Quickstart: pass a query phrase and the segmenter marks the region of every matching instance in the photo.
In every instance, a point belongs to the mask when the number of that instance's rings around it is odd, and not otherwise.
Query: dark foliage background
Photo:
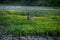
[[[16,5],[17,4],[22,5],[35,6],[56,6],[60,7],[60,0],[0,0],[0,4],[15,4]]]

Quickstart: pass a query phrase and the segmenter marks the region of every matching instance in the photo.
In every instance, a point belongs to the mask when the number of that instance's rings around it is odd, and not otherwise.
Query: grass
[[[50,36],[55,35],[56,36],[56,35],[60,35],[60,16],[59,13],[60,13],[59,10],[58,11],[45,11],[43,10],[43,11],[40,11],[40,13],[39,13],[39,11],[33,11],[33,12],[37,12],[35,14],[34,20],[27,20],[27,16],[26,16],[27,14],[26,13],[28,13],[27,11],[19,11],[19,12],[17,10],[8,10],[8,11],[7,10],[0,10],[0,29],[6,29],[8,33],[13,34],[13,35],[18,36],[18,35],[50,35]],[[43,15],[42,16],[40,15],[40,16],[38,14],[42,14],[43,13]],[[43,12],[44,12],[44,13]],[[53,13],[53,14],[52,14]],[[38,17],[37,17],[38,16]]]
[[[29,13],[32,13],[36,16],[58,16],[56,15],[60,16],[60,10],[0,10],[0,15],[9,15],[7,14],[12,15],[21,15],[25,16]]]

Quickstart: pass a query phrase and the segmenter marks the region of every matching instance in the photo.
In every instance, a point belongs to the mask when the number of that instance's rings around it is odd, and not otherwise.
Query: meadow
[[[28,35],[44,35],[55,36],[59,36],[60,34],[60,10],[32,10],[32,12],[31,11],[21,10],[0,10],[0,30],[4,31],[8,34],[12,34],[16,36],[23,35],[23,36]],[[35,13],[34,14],[34,20],[27,20],[27,16],[28,12]]]

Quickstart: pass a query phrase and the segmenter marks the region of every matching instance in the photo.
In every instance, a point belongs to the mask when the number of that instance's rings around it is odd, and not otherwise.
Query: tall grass
[[[56,16],[59,15],[60,17],[60,10],[0,10],[0,15],[21,15],[26,16],[28,13],[32,13],[36,16],[54,16],[52,15]]]
[[[26,14],[23,13],[26,13],[24,12],[29,13],[27,12],[26,11],[21,13],[22,12],[18,12],[15,10],[10,11],[12,10],[10,10],[6,11],[2,10],[4,11],[0,11],[0,29],[5,29],[9,32],[8,33],[18,36],[19,35],[47,35],[47,34],[51,36],[54,35],[60,35],[60,16],[58,15],[60,12],[56,12],[52,11],[54,12],[50,11],[52,12],[48,11],[43,11],[46,13],[43,15],[47,14],[45,15],[48,15],[48,12],[50,14],[51,13],[51,15],[49,16],[39,16],[40,17],[35,16],[34,19],[35,20],[27,20],[27,18]],[[57,13],[56,17],[55,15],[52,15],[52,13]],[[36,13],[37,14],[38,14],[37,10]],[[23,15],[21,15],[22,13]]]

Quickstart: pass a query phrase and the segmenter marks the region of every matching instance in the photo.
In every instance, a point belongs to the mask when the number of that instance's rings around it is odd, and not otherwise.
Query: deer
[[[33,20],[34,18],[34,14],[30,13],[28,13],[27,19],[29,20]]]

